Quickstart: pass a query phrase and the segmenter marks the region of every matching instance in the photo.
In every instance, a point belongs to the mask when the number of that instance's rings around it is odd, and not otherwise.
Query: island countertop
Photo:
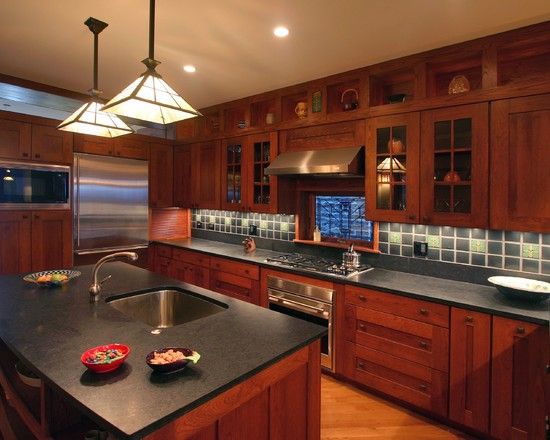
[[[89,303],[88,288],[91,282],[91,266],[77,267],[83,274],[60,288],[42,288],[23,281],[20,276],[0,276],[0,339],[59,394],[102,427],[123,438],[138,438],[181,416],[323,335],[327,330],[313,324],[265,309],[119,262],[105,264],[101,274],[111,273],[114,277],[104,284],[99,303]],[[159,335],[151,333],[152,327],[129,318],[105,302],[107,298],[131,292],[165,287],[178,287],[227,305],[226,311],[164,330]],[[162,376],[156,374],[145,364],[145,356],[151,351],[168,346],[192,347],[202,355],[200,361],[178,374]],[[104,375],[92,374],[80,363],[80,356],[88,348],[114,342],[130,345],[131,353],[118,371]]]

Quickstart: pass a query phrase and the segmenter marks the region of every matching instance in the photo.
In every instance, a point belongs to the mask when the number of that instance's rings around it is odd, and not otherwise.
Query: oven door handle
[[[322,308],[316,307],[305,304],[295,301],[288,299],[270,295],[268,300],[277,303],[279,303],[290,306],[304,312],[309,313],[313,311],[317,314],[323,315],[327,312]]]

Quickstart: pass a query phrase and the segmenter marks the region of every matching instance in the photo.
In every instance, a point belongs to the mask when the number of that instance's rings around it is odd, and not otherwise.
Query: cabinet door
[[[20,211],[0,211],[0,235],[2,239],[0,247],[0,274],[14,274],[28,272],[31,270],[31,213]]]
[[[490,379],[491,337],[491,315],[457,308],[451,308],[450,371],[449,416],[451,420],[484,433],[489,433]]]
[[[33,211],[32,216],[32,271],[38,271],[54,269],[70,268],[72,265],[72,218],[71,211],[49,211]]]
[[[245,209],[247,187],[244,183],[246,180],[246,173],[248,164],[246,162],[246,151],[248,147],[246,137],[240,137],[222,141],[222,164],[221,185],[222,189],[221,202],[221,208],[234,211],[241,211]]]
[[[248,178],[246,182],[247,188],[246,192],[248,196],[247,207],[254,212],[277,213],[277,177],[265,175],[265,170],[277,154],[277,132],[263,134],[250,136],[249,141],[250,148],[246,152],[247,156],[246,163],[249,168]]]
[[[74,134],[74,151],[78,152],[101,155],[105,155],[112,156],[114,153],[114,148],[113,139],[104,137],[87,135],[79,134]]]
[[[151,144],[150,152],[149,171],[149,205],[153,208],[164,208],[174,206],[173,193],[173,149],[170,145],[160,144]]]
[[[192,161],[192,145],[183,145],[174,147],[174,165],[173,173],[174,177],[173,190],[174,204],[179,207],[188,208],[192,208],[193,202]]]
[[[492,361],[491,436],[502,439],[538,439],[542,440],[546,438],[545,423],[545,416],[549,413],[544,401],[549,398],[544,394],[550,392],[550,385],[546,369],[549,362],[549,348],[550,344],[548,327],[494,316],[493,321]]]
[[[0,120],[0,157],[11,159],[30,159],[31,151],[31,124],[16,121],[4,120]]]
[[[455,226],[477,227],[486,228],[488,224],[488,105],[484,103],[440,109],[422,113],[422,145],[421,162],[423,169],[421,175],[421,223]]]
[[[114,139],[114,156],[135,159],[146,160],[148,159],[149,147],[149,143],[137,139],[131,135],[127,135],[129,136],[124,136]]]
[[[193,155],[191,175],[192,181],[193,202],[194,206],[206,209],[220,209],[220,183],[221,173],[220,169],[221,149],[219,141],[212,141],[193,145]]]
[[[237,275],[216,270],[211,270],[210,275],[210,289],[216,292],[224,294],[231,297],[258,305],[259,303],[259,281]]]
[[[420,117],[418,113],[375,118],[368,120],[367,135],[365,190],[366,198],[366,218],[370,220],[401,222],[419,222],[419,141]]]
[[[174,275],[173,260],[168,258],[157,255],[155,258],[155,272],[156,272],[169,277],[173,277]],[[181,277],[181,271],[180,274]]]
[[[48,126],[32,125],[32,159],[47,162],[57,162],[69,164],[73,164],[73,134],[65,131],[59,130],[55,127]]]
[[[550,137],[550,94],[545,95],[497,101],[491,104],[491,219],[490,224],[491,228],[546,233],[550,232],[550,204],[547,199],[550,192],[550,152],[547,141]]]

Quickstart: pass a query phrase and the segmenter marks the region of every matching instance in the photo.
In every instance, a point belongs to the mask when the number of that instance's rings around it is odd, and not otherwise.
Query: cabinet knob
[[[22,215],[22,219],[28,219],[28,215]]]
[[[357,365],[359,367],[357,368],[364,369],[365,365],[362,361],[359,361]]]
[[[420,390],[423,391],[427,391],[428,387],[426,384],[421,384],[419,387]]]
[[[39,218],[40,220],[40,216],[36,214],[34,215],[34,219],[38,220]]]
[[[427,316],[428,314],[429,313],[427,309],[423,308],[422,307],[419,311],[421,315]]]
[[[473,323],[474,321],[473,317],[471,316],[467,316],[466,315],[465,322],[469,323]]]
[[[516,332],[518,334],[525,334],[525,328],[523,327],[517,327]]]
[[[108,152],[108,155],[112,155],[113,153],[110,149]]]
[[[430,221],[430,217],[428,216],[424,216],[423,215],[422,220],[425,223],[429,223]]]
[[[36,153],[38,154],[35,154],[35,158],[40,158],[41,157],[40,154]]]
[[[408,216],[409,221],[410,220],[414,220],[416,219],[416,215],[412,214]]]
[[[359,295],[358,297],[360,301],[361,301],[365,302],[367,299],[364,295]]]
[[[359,325],[359,329],[364,331],[366,328],[365,324],[361,323]]]
[[[24,157],[29,157],[29,154],[25,152],[23,152],[22,155]]]
[[[420,341],[419,344],[420,347],[424,349],[427,349],[428,345],[427,342],[423,341]]]

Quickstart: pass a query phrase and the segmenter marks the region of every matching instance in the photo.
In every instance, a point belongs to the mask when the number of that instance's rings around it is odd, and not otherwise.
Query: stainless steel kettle
[[[342,257],[342,264],[347,268],[356,268],[360,267],[360,254],[353,250],[353,244],[351,244],[348,249],[347,251],[343,252]]]

